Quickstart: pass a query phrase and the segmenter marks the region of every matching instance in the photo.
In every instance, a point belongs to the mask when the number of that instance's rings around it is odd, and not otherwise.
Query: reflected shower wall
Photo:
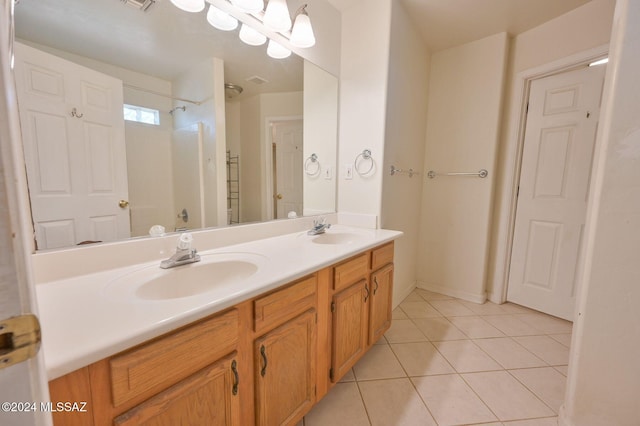
[[[175,229],[196,229],[204,226],[204,216],[203,165],[203,124],[200,122],[186,128],[174,130],[172,137],[172,157],[174,200],[174,211],[176,212]]]

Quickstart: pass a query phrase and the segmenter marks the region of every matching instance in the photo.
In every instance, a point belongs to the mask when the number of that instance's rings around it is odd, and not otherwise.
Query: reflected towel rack
[[[437,176],[469,176],[482,178],[486,178],[488,176],[488,172],[486,169],[482,169],[477,172],[457,172],[443,173],[439,173],[431,170],[426,174],[431,180]]]
[[[394,165],[390,165],[390,175],[401,174],[408,174],[410,178],[414,176],[415,175],[419,175],[420,173],[415,171],[411,168],[407,170],[397,169]]]

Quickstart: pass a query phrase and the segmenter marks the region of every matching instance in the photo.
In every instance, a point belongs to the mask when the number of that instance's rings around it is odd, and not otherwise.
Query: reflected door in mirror
[[[129,207],[119,201],[128,199],[126,161],[122,107],[122,82],[116,79],[23,45],[18,45],[16,55],[16,79],[33,218],[39,249],[64,247],[88,241],[110,241],[130,237]]]
[[[275,199],[273,204],[276,206],[275,219],[288,218],[288,213],[294,211],[298,216],[302,216],[303,198],[302,192],[303,186],[302,180],[303,148],[303,119],[278,121],[272,123],[272,136],[274,151]]]

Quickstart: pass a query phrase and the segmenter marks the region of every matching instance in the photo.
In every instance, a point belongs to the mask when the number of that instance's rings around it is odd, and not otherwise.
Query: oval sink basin
[[[120,299],[157,301],[182,298],[199,295],[226,286],[238,284],[257,273],[265,259],[258,255],[244,253],[240,254],[221,254],[201,255],[201,261],[168,269],[162,269],[157,265],[149,266],[122,276],[108,284],[104,292],[109,296]]]
[[[363,236],[353,233],[342,232],[336,233],[330,233],[326,232],[328,233],[321,234],[312,238],[311,242],[318,244],[327,244],[331,245],[342,244],[350,244],[357,240]]]

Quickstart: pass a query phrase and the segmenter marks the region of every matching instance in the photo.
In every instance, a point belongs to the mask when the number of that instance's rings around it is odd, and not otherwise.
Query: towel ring
[[[318,174],[320,171],[321,167],[316,154],[312,153],[305,161],[304,166],[304,170],[306,174],[310,176],[314,176]],[[312,164],[316,164],[315,171],[312,167]]]
[[[366,175],[372,171],[374,164],[371,153],[370,149],[364,149],[361,153],[356,156],[354,162],[354,167],[357,173],[361,176]],[[364,160],[369,160],[370,164],[369,168],[365,171],[361,171],[359,166],[363,162],[357,162],[361,157],[363,161]]]

